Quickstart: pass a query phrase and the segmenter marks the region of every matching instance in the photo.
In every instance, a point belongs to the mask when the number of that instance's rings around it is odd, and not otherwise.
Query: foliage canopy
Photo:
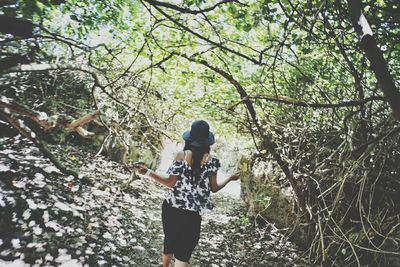
[[[200,117],[211,121],[215,131],[233,145],[238,133],[245,141],[238,149],[251,149],[253,163],[264,161],[273,162],[284,178],[278,181],[281,187],[292,187],[296,202],[298,217],[308,225],[311,261],[343,266],[342,259],[336,258],[338,252],[353,263],[360,265],[371,262],[380,264],[398,255],[399,223],[398,184],[400,152],[398,148],[400,129],[380,85],[379,76],[370,69],[370,60],[362,49],[351,19],[352,10],[346,1],[282,0],[237,1],[233,0],[214,1],[190,0],[163,2],[155,0],[130,1],[124,0],[53,1],[43,0],[12,1],[1,1],[0,20],[15,26],[15,31],[1,28],[0,69],[2,76],[1,94],[29,107],[33,110],[50,114],[65,113],[78,117],[94,109],[102,111],[101,121],[109,130],[109,136],[115,136],[130,149],[149,149],[155,152],[162,148],[162,137],[177,139],[193,119]],[[392,81],[397,87],[400,74],[400,7],[398,1],[350,1],[360,3],[390,71]],[[1,116],[8,116],[3,109]]]

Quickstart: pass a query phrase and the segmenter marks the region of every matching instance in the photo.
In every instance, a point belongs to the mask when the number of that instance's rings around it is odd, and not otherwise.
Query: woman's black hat
[[[215,143],[215,138],[213,133],[209,131],[209,125],[206,121],[202,120],[197,120],[193,122],[191,126],[191,130],[189,131],[184,132],[182,138],[186,141],[191,141],[191,145],[196,146],[207,145],[211,145]]]

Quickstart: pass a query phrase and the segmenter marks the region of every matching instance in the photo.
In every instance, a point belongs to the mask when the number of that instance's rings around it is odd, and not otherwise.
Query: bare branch
[[[183,13],[193,14],[194,15],[211,11],[218,7],[218,6],[222,5],[226,3],[233,3],[231,2],[238,3],[242,5],[245,5],[236,0],[225,0],[221,1],[210,7],[198,10],[194,10],[187,8],[180,7],[176,5],[170,3],[157,1],[158,0],[143,0],[146,2],[152,5],[153,6],[160,6],[175,10],[180,12]]]
[[[160,8],[158,6],[154,6],[159,12],[171,21],[186,31],[205,41],[218,47],[223,50],[227,51],[234,54],[238,56],[246,59],[258,65],[259,65],[263,64],[256,59],[255,59],[240,52],[234,50],[230,48],[226,47],[221,44],[211,40],[211,39],[205,37],[179,22],[179,21],[175,19],[171,16],[169,15]]]
[[[97,110],[81,118],[75,120],[67,125],[67,128],[71,129],[75,129],[75,128],[83,126],[94,120],[99,117],[101,113],[99,112],[101,111]]]
[[[271,154],[282,170],[289,182],[293,190],[299,207],[301,211],[306,217],[309,222],[308,214],[304,197],[303,197],[299,187],[296,182],[293,175],[293,171],[291,170],[289,162],[285,161],[280,154],[277,149],[277,145],[273,138],[273,136],[266,131],[266,127],[262,126],[258,118],[254,107],[252,102],[248,99],[248,95],[246,91],[242,85],[230,74],[223,70],[217,67],[213,66],[204,60],[198,60],[188,56],[180,54],[180,55],[188,60],[205,66],[219,74],[232,84],[235,88],[245,103],[246,107],[250,114],[252,121],[256,127],[260,136],[261,136],[264,145]]]
[[[309,103],[301,100],[297,100],[290,97],[284,96],[262,95],[250,95],[245,99],[243,99],[228,109],[232,109],[239,104],[249,99],[262,99],[264,100],[296,106],[312,108],[337,108],[346,107],[361,106],[371,101],[386,101],[385,97],[379,96],[374,96],[370,97],[360,100],[356,100],[346,101],[338,103]]]

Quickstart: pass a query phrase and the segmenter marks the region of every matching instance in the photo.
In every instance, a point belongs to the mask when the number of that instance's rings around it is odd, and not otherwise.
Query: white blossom
[[[44,112],[38,112],[38,117],[36,117],[40,120],[47,120],[48,119],[48,115]]]
[[[18,181],[13,181],[12,183],[14,187],[19,188],[25,188],[26,184],[26,182],[22,180]]]
[[[56,173],[60,173],[59,169],[54,166],[48,166],[44,168],[43,167],[43,171],[45,171],[47,173],[51,173],[55,172]]]
[[[51,228],[56,231],[58,231],[62,228],[61,227],[57,222],[53,221],[49,221],[45,223],[45,225],[46,227]]]
[[[45,223],[49,222],[49,214],[47,210],[45,210],[42,217],[43,217],[44,224]]]
[[[25,210],[23,214],[22,215],[22,216],[24,220],[28,220],[30,218],[31,214],[31,210],[30,209],[26,209],[28,210]]]
[[[70,206],[64,203],[61,202],[57,202],[53,205],[57,208],[65,211],[70,211],[72,210]]]
[[[12,261],[4,261],[0,259],[0,266],[5,267],[29,267],[30,265],[25,263],[25,262],[19,259],[15,260],[11,262]]]
[[[37,226],[33,228],[33,233],[36,235],[41,235],[43,231],[43,229],[39,226]]]
[[[11,241],[12,246],[16,249],[19,249],[21,247],[20,242],[21,241],[17,238],[13,239]]]
[[[60,267],[82,267],[82,265],[77,259],[73,259],[71,260],[70,260],[61,264],[61,265],[58,266]]]
[[[7,165],[0,164],[0,172],[5,172],[10,171],[10,167],[11,166]]]
[[[54,257],[49,254],[46,254],[45,259],[47,261],[53,261],[54,258],[52,258]]]
[[[30,209],[35,210],[37,209],[37,205],[35,203],[32,199],[28,199],[26,200]]]

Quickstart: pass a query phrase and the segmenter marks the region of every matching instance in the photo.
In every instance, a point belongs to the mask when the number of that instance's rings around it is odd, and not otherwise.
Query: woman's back
[[[213,209],[213,204],[210,195],[210,183],[209,179],[211,175],[216,174],[220,165],[219,160],[215,157],[213,157],[208,154],[203,157],[200,168],[199,177],[196,179],[193,172],[192,156],[193,154],[191,150],[178,152],[173,163],[166,173],[179,176],[175,184],[168,193],[166,198],[168,203],[172,206],[177,208],[199,212],[201,214],[207,213]]]
[[[176,157],[175,155],[175,160],[182,160],[186,161],[188,165],[193,166],[193,154],[191,150],[183,150],[185,151],[181,151],[177,152]],[[202,158],[200,164],[201,167],[212,159],[212,157],[209,153],[205,153]]]

